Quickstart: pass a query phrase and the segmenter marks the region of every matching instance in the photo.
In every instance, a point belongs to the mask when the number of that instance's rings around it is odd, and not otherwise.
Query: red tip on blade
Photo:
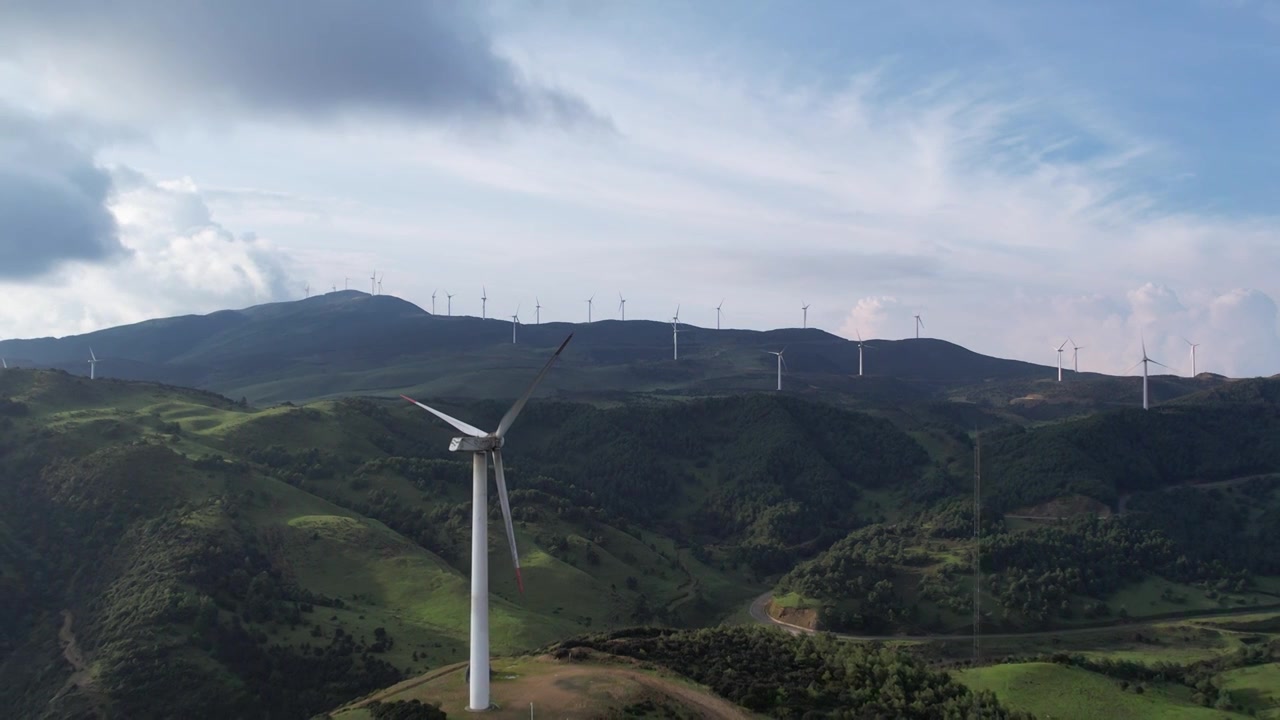
[[[523,596],[524,591],[521,573],[519,567],[515,567],[515,573],[519,590],[519,591]]]
[[[417,404],[415,400],[407,396],[402,394],[400,397],[412,403],[413,403]]]

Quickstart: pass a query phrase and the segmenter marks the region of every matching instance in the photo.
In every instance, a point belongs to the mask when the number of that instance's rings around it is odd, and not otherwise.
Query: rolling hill
[[[529,372],[571,331],[576,337],[564,358],[565,371],[549,379],[546,393],[586,400],[633,393],[715,394],[764,391],[774,387],[774,365],[764,350],[787,348],[789,392],[887,404],[922,401],[966,386],[983,388],[964,394],[969,400],[1003,407],[1026,393],[1024,384],[1053,376],[1053,368],[981,355],[940,339],[868,340],[865,361],[867,377],[857,378],[857,344],[816,329],[715,330],[683,325],[680,361],[671,361],[671,328],[665,322],[604,320],[589,324],[550,323],[520,326],[519,344],[511,344],[511,324],[504,320],[435,316],[396,297],[342,290],[301,300],[212,313],[153,320],[71,337],[0,341],[0,354],[13,364],[86,373],[90,346],[102,361],[96,370],[103,376],[205,388],[256,403],[295,402],[345,395],[393,395],[403,392],[439,397],[496,398],[516,396]],[[1171,377],[1157,389],[1157,398],[1175,397],[1203,386]],[[1084,375],[1072,379],[1091,382],[1101,376]],[[1095,399],[1115,398],[1109,389]]]

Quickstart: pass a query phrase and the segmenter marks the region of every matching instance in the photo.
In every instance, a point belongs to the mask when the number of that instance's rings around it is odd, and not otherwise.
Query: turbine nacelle
[[[504,443],[503,438],[490,435],[482,437],[472,437],[466,436],[452,438],[449,448],[451,452],[488,452],[501,449]]]

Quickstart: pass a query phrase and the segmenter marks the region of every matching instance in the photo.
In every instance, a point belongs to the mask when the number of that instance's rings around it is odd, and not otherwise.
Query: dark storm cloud
[[[173,2],[165,0],[127,0],[119,2],[19,0],[0,11],[0,51],[54,69],[62,78],[137,94],[173,104],[175,111],[232,109],[309,118],[373,111],[420,118],[470,120],[509,118],[567,123],[607,124],[578,96],[531,81],[495,49],[476,2],[432,0],[382,0],[358,3],[350,0]]]
[[[111,176],[95,164],[92,151],[68,139],[71,134],[60,121],[35,118],[0,104],[0,279],[11,279],[42,274],[64,260],[99,260],[124,251],[118,239],[115,219],[105,206],[112,189]]]

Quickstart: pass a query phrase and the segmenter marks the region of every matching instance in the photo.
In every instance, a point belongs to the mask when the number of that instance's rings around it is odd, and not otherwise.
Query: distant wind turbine
[[[1064,349],[1069,341],[1069,339],[1057,347],[1057,381],[1062,383],[1063,357]]]
[[[1183,338],[1184,340],[1190,348],[1190,352],[1192,364],[1192,377],[1196,377],[1197,373],[1196,348],[1200,346],[1200,343],[1193,343],[1185,338]]]
[[[433,293],[431,294],[432,308],[431,312],[434,316],[436,313],[436,302],[437,290],[433,289]]]
[[[807,328],[807,311],[811,305],[807,304],[802,304],[803,319],[802,320],[802,328]]]
[[[775,352],[773,351],[765,351],[766,353],[775,355],[777,358],[777,385],[776,389],[781,392],[782,388],[782,373],[785,366],[785,361],[783,356],[785,351],[785,346],[783,350]]]
[[[1148,364],[1154,364],[1169,369],[1168,366],[1162,364],[1148,357],[1145,347],[1145,337],[1142,340],[1142,359],[1126,370],[1126,374],[1140,364],[1143,366],[1143,409],[1148,411],[1149,407],[1148,374]]]
[[[304,287],[304,298],[309,298],[310,291],[310,287],[308,282]]]
[[[860,334],[860,330],[857,330],[858,346],[859,371],[858,376],[863,377],[863,356],[864,342]],[[866,347],[873,349],[871,345]]]
[[[336,292],[336,282],[332,287],[332,291],[335,292]]]
[[[513,344],[516,344],[516,335],[517,327],[519,323],[519,319],[518,315],[519,311],[519,305],[516,311],[511,317],[512,321],[512,340]]]
[[[723,298],[721,302],[716,308],[717,316],[717,330],[721,330],[721,320],[722,308],[724,300]]]
[[[594,296],[594,292],[593,295],[585,301],[588,306],[588,324],[592,323],[592,307]]]
[[[621,320],[625,322],[625,304],[626,300],[621,293],[619,293],[620,301],[619,309],[620,311]]]
[[[451,300],[454,295],[446,292],[447,300],[447,316],[451,316]]]
[[[673,334],[673,360],[678,360],[678,347],[679,319],[678,315],[680,306],[678,305],[672,320]]]
[[[380,295],[382,294],[382,290],[383,280],[385,278],[385,274],[377,279],[377,294]]]
[[[916,322],[915,335],[916,339],[919,339],[920,335],[920,330],[923,326],[923,323],[921,315],[917,313],[914,316]]]
[[[377,272],[378,271],[374,270],[371,276],[371,295],[376,294],[377,278]]]
[[[535,296],[535,303],[536,301],[535,310],[535,324],[540,324],[540,300]]]
[[[1079,374],[1078,363],[1078,352],[1080,349],[1084,349],[1084,346],[1077,346],[1072,339],[1068,338],[1073,348],[1073,372]]]
[[[483,711],[490,709],[489,573],[488,562],[488,475],[489,457],[493,460],[495,480],[518,586],[523,594],[523,586],[501,451],[505,443],[505,436],[538,385],[542,381],[571,339],[569,335],[544,366],[526,391],[503,416],[496,430],[488,433],[406,396],[402,397],[436,416],[461,432],[464,436],[452,438],[450,450],[454,452],[469,452],[473,454],[471,552],[470,632],[468,677],[470,710]]]
[[[482,285],[482,319],[486,319],[487,305],[487,289]]]
[[[96,365],[100,360],[96,358],[96,356],[93,351],[92,347],[90,347],[90,352],[91,358],[87,361],[90,366],[90,380],[95,379],[96,375],[95,371]]]

